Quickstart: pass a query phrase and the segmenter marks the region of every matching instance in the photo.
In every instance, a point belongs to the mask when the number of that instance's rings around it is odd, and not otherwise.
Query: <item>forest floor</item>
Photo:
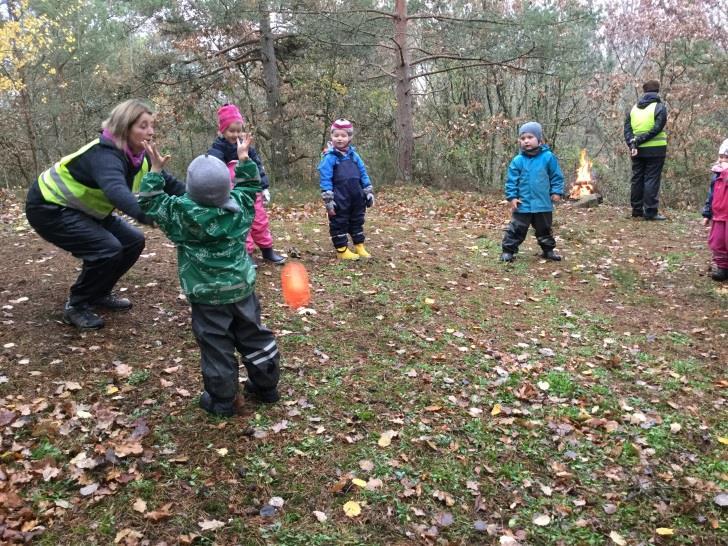
[[[135,303],[129,313],[105,314],[106,328],[82,334],[61,322],[61,308],[78,269],[78,261],[39,238],[26,224],[19,199],[5,193],[0,204],[1,321],[0,348],[0,542],[29,541],[39,544],[176,544],[383,545],[419,543],[449,545],[726,544],[728,484],[728,288],[709,279],[706,233],[695,213],[667,211],[671,221],[650,223],[627,218],[627,208],[578,209],[562,204],[554,214],[561,263],[541,261],[531,233],[513,265],[499,264],[500,240],[509,214],[494,196],[397,187],[382,190],[367,215],[367,244],[374,258],[356,263],[338,263],[331,248],[325,216],[318,201],[296,206],[274,205],[271,211],[276,248],[298,258],[308,269],[314,298],[307,308],[295,311],[282,304],[279,268],[261,263],[257,286],[266,324],[276,332],[282,356],[281,402],[272,406],[247,406],[243,415],[228,419],[210,417],[197,406],[202,383],[188,305],[179,295],[175,250],[158,230],[148,229],[145,253],[117,287]]]

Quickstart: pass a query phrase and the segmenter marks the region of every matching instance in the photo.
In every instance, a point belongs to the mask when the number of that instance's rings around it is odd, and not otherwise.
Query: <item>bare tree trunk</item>
[[[35,129],[34,131],[31,107],[31,102],[27,88],[28,87],[23,87],[20,92],[21,110],[27,134],[29,147],[31,154],[33,171],[34,175],[28,176],[28,172],[23,168],[23,175],[28,183],[34,176],[39,174],[39,164],[36,152],[37,147]]]
[[[278,71],[274,43],[274,38],[270,23],[270,15],[266,0],[261,0],[259,4],[260,20],[260,47],[267,107],[271,126],[271,172],[275,180],[288,180],[289,176],[287,149],[287,142],[285,124],[283,120],[283,106],[281,101]]]
[[[413,114],[410,73],[410,53],[407,41],[407,28],[408,24],[406,0],[396,0],[395,11],[395,42],[397,46],[397,58],[395,63],[396,85],[395,93],[396,97],[397,158],[398,176],[402,181],[412,181],[412,166],[414,147]]]

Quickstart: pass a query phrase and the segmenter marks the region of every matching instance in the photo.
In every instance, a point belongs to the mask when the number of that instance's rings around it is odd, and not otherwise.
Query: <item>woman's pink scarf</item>
[[[138,154],[134,154],[131,150],[127,145],[123,150],[132,165],[135,169],[140,167],[145,155],[145,151],[143,151]],[[111,132],[107,129],[103,129],[102,133],[102,137],[118,145],[117,140]]]

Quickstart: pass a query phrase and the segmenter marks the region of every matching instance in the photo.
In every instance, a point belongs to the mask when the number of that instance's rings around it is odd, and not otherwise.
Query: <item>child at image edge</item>
[[[505,188],[505,195],[512,212],[512,218],[506,230],[502,243],[502,253],[500,260],[504,262],[513,261],[521,243],[525,240],[530,226],[534,227],[537,241],[542,250],[542,257],[548,260],[560,261],[562,257],[553,252],[556,244],[552,231],[552,219],[553,203],[561,200],[564,190],[564,179],[557,158],[543,141],[543,132],[540,124],[532,121],[524,124],[519,129],[519,139],[520,153],[510,162]]]
[[[285,264],[286,258],[275,252],[273,248],[273,241],[270,229],[268,215],[265,207],[270,201],[269,181],[255,148],[251,146],[248,152],[248,157],[257,165],[260,177],[262,191],[257,195],[255,202],[255,216],[250,230],[247,237],[246,251],[252,256],[256,245],[260,248],[262,256],[265,260],[277,265]],[[218,109],[217,113],[219,134],[208,150],[209,155],[216,157],[229,166],[232,180],[237,162],[237,145],[238,139],[243,133],[245,121],[237,106],[233,104],[225,104]]]
[[[708,194],[702,214],[704,218],[704,225],[711,224],[708,245],[712,253],[713,264],[711,278],[717,281],[728,281],[728,138],[722,142],[719,148],[719,160],[711,167],[712,175]]]
[[[331,145],[324,153],[319,165],[321,195],[324,202],[329,219],[330,236],[339,258],[345,260],[354,260],[371,257],[364,245],[365,237],[363,227],[365,219],[365,210],[374,204],[374,197],[371,183],[364,163],[351,144],[354,132],[352,123],[345,119],[338,119],[330,126]],[[355,252],[351,251],[348,246],[348,235],[351,235]]]
[[[273,333],[260,323],[260,304],[254,292],[256,273],[251,259],[245,250],[245,239],[253,221],[255,196],[260,190],[259,170],[247,154],[252,137],[245,133],[237,148],[238,163],[235,172],[235,187],[230,191],[230,176],[227,166],[217,158],[207,155],[197,157],[188,166],[185,195],[169,196],[163,192],[164,180],[160,173],[170,156],[161,156],[153,142],[144,144],[151,161],[151,170],[142,179],[139,198],[140,207],[160,228],[177,247],[179,281],[191,305],[192,328],[201,352],[201,370],[205,389],[199,401],[200,407],[213,415],[232,416],[238,407],[238,366],[235,350],[240,352],[248,374],[244,388],[247,395],[260,402],[271,403],[278,401],[279,354]]]

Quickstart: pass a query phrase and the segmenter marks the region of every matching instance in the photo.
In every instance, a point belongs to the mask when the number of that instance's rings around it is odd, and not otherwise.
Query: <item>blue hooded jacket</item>
[[[344,154],[332,147],[327,150],[320,162],[318,168],[320,175],[320,187],[321,191],[333,191],[333,174],[334,166],[344,159],[348,158],[353,160],[359,169],[360,175],[360,182],[362,189],[371,186],[371,182],[369,178],[365,164],[355,150],[354,146],[349,145],[346,154]]]
[[[508,173],[505,185],[505,196],[508,201],[518,198],[521,202],[515,212],[528,213],[549,212],[553,211],[551,196],[555,194],[562,196],[564,192],[564,178],[556,156],[552,153],[548,145],[542,144],[538,153],[534,156],[527,155],[522,151],[512,160],[508,168]]]

